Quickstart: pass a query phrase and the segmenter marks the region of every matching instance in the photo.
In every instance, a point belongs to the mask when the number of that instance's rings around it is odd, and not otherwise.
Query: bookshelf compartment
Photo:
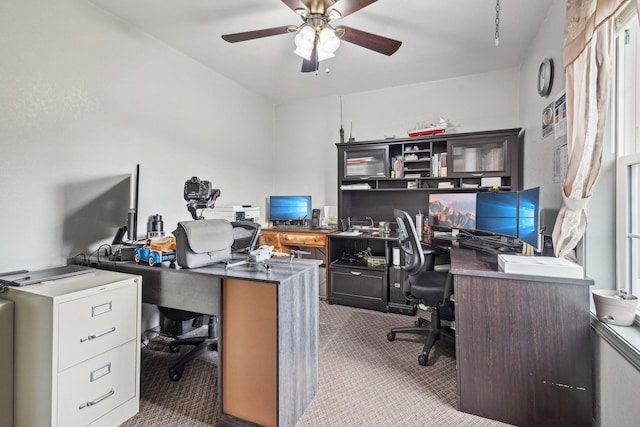
[[[504,139],[487,141],[473,140],[450,141],[448,144],[448,152],[451,158],[448,164],[449,172],[454,176],[463,176],[472,174],[488,176],[496,176],[509,174],[510,168],[510,164],[508,160],[508,141]]]

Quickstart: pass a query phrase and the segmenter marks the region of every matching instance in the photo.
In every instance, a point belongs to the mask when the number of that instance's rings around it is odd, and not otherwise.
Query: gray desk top
[[[92,259],[90,264],[94,267],[143,275],[146,272],[157,272],[168,273],[172,271],[191,274],[208,275],[223,278],[231,278],[272,283],[280,283],[304,273],[310,268],[317,267],[321,264],[321,260],[295,258],[290,264],[289,258],[280,258],[274,257],[267,262],[271,267],[270,272],[260,263],[252,263],[225,268],[225,264],[219,263],[204,267],[190,269],[186,269],[166,263],[152,267],[144,263],[137,264],[132,261],[113,261],[102,259]],[[246,257],[234,256],[233,260],[237,261]]]

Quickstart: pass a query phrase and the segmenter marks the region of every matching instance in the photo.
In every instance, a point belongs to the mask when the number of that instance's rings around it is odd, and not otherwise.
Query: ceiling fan
[[[319,62],[332,57],[339,46],[341,40],[390,56],[398,50],[402,42],[345,26],[332,27],[329,21],[347,16],[377,1],[378,0],[282,0],[283,3],[299,15],[303,22],[300,26],[291,25],[224,35],[222,37],[225,41],[233,43],[282,34],[297,33],[295,37],[296,48],[295,53],[303,58],[302,72],[317,72]]]

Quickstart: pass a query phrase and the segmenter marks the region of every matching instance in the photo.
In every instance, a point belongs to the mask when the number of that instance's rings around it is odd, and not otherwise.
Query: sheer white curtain
[[[574,249],[584,233],[587,225],[587,206],[600,171],[604,131],[612,85],[611,73],[614,48],[614,29],[613,16],[626,0],[567,0],[566,24],[564,46],[564,62],[566,86],[567,114],[567,143],[569,158],[567,173],[563,185],[563,201],[552,234],[556,256],[572,258]],[[640,5],[640,0],[634,0]]]

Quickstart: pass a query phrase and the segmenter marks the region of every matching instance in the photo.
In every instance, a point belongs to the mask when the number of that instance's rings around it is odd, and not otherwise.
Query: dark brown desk
[[[294,227],[281,227],[277,228],[262,228],[260,235],[260,245],[273,245],[276,252],[289,252],[303,247],[312,247],[317,248],[323,251],[325,268],[327,268],[325,283],[326,288],[325,293],[328,297],[328,267],[329,263],[328,254],[328,241],[327,236],[338,231],[334,229],[314,228]]]
[[[589,286],[593,285],[593,280],[508,274],[498,271],[496,255],[485,254],[478,251],[453,247],[451,251],[451,271],[454,276],[458,410],[465,412],[521,426],[592,426],[592,362],[590,342]]]

